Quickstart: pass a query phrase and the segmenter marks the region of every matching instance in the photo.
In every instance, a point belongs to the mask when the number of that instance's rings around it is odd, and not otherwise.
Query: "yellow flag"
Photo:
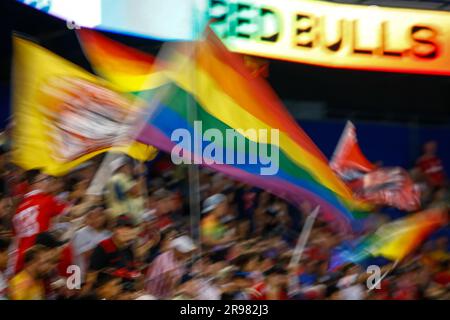
[[[101,153],[111,150],[125,153],[138,160],[145,161],[154,158],[157,152],[155,148],[136,142],[129,144],[129,135],[135,126],[137,119],[143,116],[145,103],[138,101],[136,97],[117,92],[112,85],[34,43],[14,36],[13,106],[13,136],[12,155],[14,163],[26,169],[41,168],[46,173],[52,175],[63,175],[83,162]]]

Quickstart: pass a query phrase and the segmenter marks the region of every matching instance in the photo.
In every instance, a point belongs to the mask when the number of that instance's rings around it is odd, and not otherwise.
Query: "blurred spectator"
[[[313,261],[307,261],[309,262],[305,262],[304,267],[299,270],[301,270],[298,279],[299,282],[302,287],[307,287],[315,285],[317,281],[318,276],[316,273],[316,268],[317,262]]]
[[[201,235],[202,245],[204,246],[204,250],[210,252],[212,260],[216,262],[219,261],[223,261],[226,257],[229,249],[232,245],[234,240],[236,239],[236,235],[227,226],[224,219],[227,215],[228,205],[226,196],[222,194],[215,194],[204,200],[202,212],[203,216],[200,227],[201,229]]]
[[[217,246],[225,245],[229,243],[232,237],[225,237],[226,231],[227,231],[222,221],[222,219],[225,215],[228,208],[227,205],[227,197],[222,194],[216,194],[209,197],[204,201],[203,206],[202,214],[204,215],[201,221],[201,230],[202,240],[205,245],[211,248]]]
[[[93,283],[95,282],[98,272],[108,269],[113,269],[115,272],[131,282],[140,275],[137,269],[134,251],[132,246],[137,234],[134,223],[131,218],[125,215],[121,215],[116,219],[113,231],[112,236],[100,242],[94,250],[90,258],[89,270],[87,277],[86,285],[84,290],[85,292],[91,289]]]
[[[122,291],[122,279],[119,277],[111,274],[107,272],[100,272],[97,277],[95,282],[93,286],[93,290],[92,294],[84,297],[84,299],[93,300],[116,300],[120,295]]]
[[[44,174],[37,170],[31,170],[26,173],[27,177],[27,182],[29,186],[29,192],[24,197],[18,207],[12,220],[15,237],[14,249],[10,261],[10,271],[14,274],[20,271],[23,266],[24,252],[35,244],[37,234],[48,231],[52,222],[53,218],[64,213],[68,208],[66,204],[60,202],[52,195],[48,193],[51,177]]]
[[[51,300],[56,299],[58,295],[58,291],[61,286],[65,286],[65,282],[60,278],[60,272],[61,266],[63,262],[62,257],[62,252],[66,249],[67,245],[63,242],[54,237],[54,235],[49,232],[44,232],[37,235],[36,240],[36,246],[40,246],[46,249],[45,257],[46,259],[46,265],[41,270],[41,279],[44,286],[45,294],[46,299]]]
[[[66,189],[68,193],[67,197],[68,201],[72,202],[75,205],[80,204],[82,201],[84,197],[89,184],[89,182],[87,179],[83,179],[78,175],[74,175],[67,179],[66,184]]]
[[[85,216],[85,226],[76,231],[73,236],[71,243],[67,250],[71,250],[69,254],[71,256],[73,264],[77,265],[80,269],[82,279],[84,280],[89,262],[93,251],[98,245],[101,242],[111,237],[111,233],[106,228],[107,224],[104,207],[99,205],[95,205],[89,208]]]
[[[196,249],[191,239],[187,236],[183,236],[173,239],[170,234],[166,234],[163,238],[164,243],[161,253],[156,257],[148,271],[146,277],[146,291],[152,295],[159,299],[166,299],[171,298],[175,291],[176,286],[179,284],[185,271],[183,262],[185,262],[187,255]]]
[[[0,238],[0,300],[4,300],[6,299],[7,285],[7,281],[4,275],[5,270],[6,271],[8,256],[8,250],[10,243],[10,241],[6,239],[2,238]]]
[[[435,283],[436,283],[444,287],[445,287],[449,288],[450,282],[450,259],[445,259],[447,260],[442,261],[440,265],[439,271],[435,274],[433,279]]]
[[[413,272],[406,272],[399,275],[393,285],[394,287],[392,295],[392,300],[415,300],[419,298],[419,294],[418,287],[416,281],[416,274]]]
[[[11,236],[11,223],[10,223],[13,210],[13,206],[11,198],[8,197],[2,194],[0,194],[0,236],[8,237]]]
[[[221,287],[222,291],[221,300],[250,300],[251,295],[256,295],[260,293],[251,287],[255,284],[245,273],[237,271],[231,272],[230,270],[231,276],[227,277],[222,280]]]
[[[366,291],[364,285],[360,282],[362,282],[360,276],[361,272],[359,266],[355,265],[349,265],[346,270],[345,274],[337,283],[337,288],[339,288],[339,298],[343,300],[361,300],[365,299],[366,295]]]
[[[6,149],[3,145],[0,145],[0,194],[5,196],[8,192],[7,178],[8,174],[7,166],[8,162],[7,157],[7,153],[8,153]],[[2,134],[1,132],[0,135]]]
[[[448,238],[446,237],[438,237],[434,242],[434,249],[429,253],[429,257],[433,260],[434,263],[439,264],[444,262],[450,260],[450,255],[447,249],[448,247]]]
[[[276,266],[265,272],[265,280],[260,281],[255,284],[253,288],[256,292],[250,295],[250,300],[287,300],[287,282],[286,271],[280,267]]]
[[[139,258],[144,263],[149,263],[153,260],[157,253],[161,238],[161,234],[160,230],[156,224],[156,216],[151,212],[148,211],[143,215],[137,242],[137,254]]]
[[[153,203],[152,202],[153,207],[149,207],[150,210],[153,211],[157,218],[157,225],[161,231],[174,226],[174,222],[170,214],[173,207],[172,203],[173,199],[173,196],[171,192],[163,188],[162,188],[155,191],[152,195]]]
[[[441,159],[437,157],[436,153],[437,149],[437,143],[434,141],[429,141],[423,145],[423,153],[416,162],[417,166],[426,177],[429,184],[433,187],[443,187],[445,180],[445,175],[444,170]]]
[[[143,165],[139,165],[136,170],[136,174],[139,176],[139,180],[135,180],[133,174],[134,174],[132,166],[127,158],[119,157],[112,161],[110,165],[113,172],[115,172],[107,184],[107,193],[106,197],[108,206],[113,217],[115,218],[123,214],[127,214],[137,222],[144,210],[145,201],[142,196],[145,190],[142,190],[145,178],[145,169]]]
[[[14,276],[9,283],[9,296],[11,300],[45,300],[45,287],[42,278],[48,270],[47,264],[49,263],[47,254],[48,250],[44,247],[40,245],[36,245],[25,252],[24,257],[24,265],[23,270]]]
[[[238,206],[239,233],[239,235],[242,237],[248,236],[249,232],[254,231],[255,227],[254,213],[257,207],[258,203],[258,189],[253,187],[249,185],[244,185],[237,190],[236,199]]]

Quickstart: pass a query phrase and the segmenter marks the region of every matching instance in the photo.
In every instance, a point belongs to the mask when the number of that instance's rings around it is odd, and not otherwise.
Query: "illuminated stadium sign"
[[[400,72],[450,75],[450,13],[438,12],[337,4],[318,1],[292,0],[244,0],[240,1],[210,0],[210,15],[214,20],[212,27],[219,35],[231,50],[242,53],[257,55],[331,67]]]
[[[132,2],[121,0],[112,2],[97,0],[54,0],[40,1],[20,0],[37,8],[66,19],[72,19],[79,25],[165,40],[194,40],[204,17],[213,19],[211,26],[231,51],[248,54],[330,67],[397,72],[450,75],[450,13],[437,11],[340,4],[307,0],[138,0]],[[153,18],[149,19],[143,12],[152,13]],[[185,9],[173,11],[175,7]]]

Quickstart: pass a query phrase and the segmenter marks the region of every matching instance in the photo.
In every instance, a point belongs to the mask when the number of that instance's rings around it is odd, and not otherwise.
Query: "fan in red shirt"
[[[274,267],[265,272],[266,279],[255,284],[252,288],[254,293],[250,295],[250,300],[287,300],[288,298],[287,294],[286,273],[282,268]]]
[[[437,272],[434,276],[434,282],[435,282],[443,286],[448,287],[450,284],[450,260],[446,260],[441,263],[442,266],[441,271]]]
[[[435,141],[428,141],[424,146],[424,154],[417,160],[416,165],[421,171],[425,176],[429,184],[433,187],[443,187],[445,180],[445,175],[442,163],[440,159],[436,156],[437,144]]]
[[[14,235],[14,248],[10,251],[9,272],[15,274],[23,268],[24,258],[25,251],[33,246],[36,240],[36,236],[41,233],[49,230],[52,219],[66,211],[67,205],[59,202],[55,197],[47,192],[51,177],[41,173],[39,170],[31,170],[26,172],[27,181],[29,186],[29,191],[25,194],[12,219]]]

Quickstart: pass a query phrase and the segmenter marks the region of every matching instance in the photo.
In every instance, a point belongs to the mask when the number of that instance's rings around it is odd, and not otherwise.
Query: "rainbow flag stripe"
[[[382,225],[375,233],[360,240],[355,244],[353,248],[347,248],[334,254],[331,260],[330,269],[334,269],[346,263],[360,263],[371,257],[382,257],[394,261],[401,260],[411,253],[432,233],[439,228],[447,223],[447,209],[435,208],[437,209],[429,209],[398,220]]]
[[[350,191],[346,186],[331,170],[327,160],[313,142],[285,109],[269,85],[261,79],[253,77],[246,68],[241,57],[227,51],[218,38],[210,31],[206,33],[205,40],[194,43],[176,43],[168,56],[164,58],[164,74],[166,78],[166,84],[153,91],[150,96],[158,100],[157,106],[137,140],[151,145],[170,153],[176,144],[171,138],[173,132],[178,129],[184,129],[195,135],[195,129],[191,115],[196,114],[195,120],[201,121],[204,129],[217,129],[225,135],[227,129],[239,129],[248,146],[249,140],[258,144],[258,149],[267,148],[266,141],[259,136],[248,134],[249,130],[264,130],[269,133],[274,129],[279,130],[279,141],[274,147],[279,153],[279,172],[271,176],[260,174],[261,164],[223,164],[211,163],[210,159],[202,159],[205,165],[237,179],[272,192],[297,205],[306,200],[322,206],[321,215],[340,229],[346,230],[360,223],[357,216],[349,209],[353,199]],[[110,50],[85,49],[91,45],[87,42],[82,44],[91,62],[114,59]],[[199,158],[203,156],[193,146],[185,148],[184,156]],[[94,67],[99,73],[109,79],[109,75],[115,71],[112,67],[106,71],[107,65],[100,68]],[[215,148],[225,154],[229,146],[214,140]],[[236,149],[235,154],[243,153],[247,158],[253,151]],[[212,142],[202,144],[203,151]],[[100,54],[110,56],[103,59]],[[162,89],[168,94],[160,94]]]
[[[263,188],[276,194],[295,204],[299,205],[305,199],[317,204],[321,204],[326,219],[336,222],[336,210],[347,214],[348,210],[339,200],[333,192],[316,182],[315,178],[307,171],[297,166],[283,151],[278,149],[279,153],[279,172],[275,175],[260,176],[261,164],[214,164],[212,159],[199,159],[199,154],[195,152],[193,144],[189,147],[184,147],[184,157],[197,159],[211,163],[206,165],[216,170],[249,184]],[[140,142],[151,144],[159,149],[170,153],[176,145],[170,138],[173,131],[181,128],[187,130],[193,138],[196,133],[193,125],[187,120],[189,116],[185,106],[191,95],[177,86],[172,84],[166,99],[162,100],[146,126],[137,139]],[[207,113],[196,100],[192,105],[196,107],[197,119],[201,121],[203,131],[210,129],[217,129],[225,135],[226,130],[233,128]],[[242,152],[247,160],[250,156],[249,139],[239,134],[245,141],[245,150],[240,149],[234,150],[236,160]],[[227,155],[227,145],[214,141],[215,148],[223,155]],[[212,143],[203,141],[200,150],[204,150]],[[345,214],[344,224],[348,224],[352,217]],[[258,150],[268,147],[263,143],[258,143]],[[260,158],[260,162],[267,163],[265,159]]]
[[[85,54],[89,59],[96,73],[107,79],[120,89],[126,92],[139,92],[143,90],[148,90],[160,86],[164,80],[161,74],[154,69],[155,57],[107,38],[99,33],[85,28],[76,31]]]

